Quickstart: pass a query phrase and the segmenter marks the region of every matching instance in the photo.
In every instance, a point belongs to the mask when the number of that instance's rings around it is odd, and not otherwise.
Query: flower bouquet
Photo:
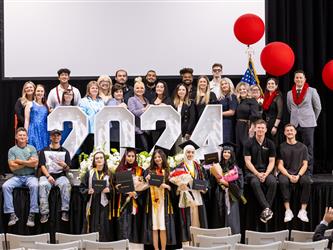
[[[193,179],[191,175],[187,172],[183,170],[177,170],[177,169],[172,172],[171,172],[169,180],[172,183],[178,186],[178,190],[180,191],[179,206],[181,208],[189,207],[195,204],[195,200],[193,195],[191,194],[190,190],[183,190],[179,187],[183,185],[187,186],[192,184],[193,183]]]
[[[238,200],[242,201],[243,204],[246,204],[247,202],[246,198],[243,196],[241,191],[237,184],[236,184],[232,182],[236,180],[239,178],[238,171],[237,167],[235,165],[234,168],[229,170],[228,172],[224,173],[223,172],[221,167],[220,164],[213,164],[210,169],[211,174],[215,177],[221,187],[224,189],[228,188],[229,191],[232,196],[233,197]],[[224,180],[224,181],[228,182],[228,187],[225,187],[220,181],[220,180]]]

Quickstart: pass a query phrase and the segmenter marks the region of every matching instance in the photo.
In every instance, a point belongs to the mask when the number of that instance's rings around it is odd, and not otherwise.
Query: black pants
[[[307,204],[309,200],[311,189],[311,177],[307,175],[305,175],[301,176],[298,182],[299,183],[291,183],[288,177],[284,175],[280,174],[279,177],[279,184],[282,196],[284,202],[288,202],[290,201],[291,191],[291,187],[294,186],[301,189],[301,193],[300,200],[301,204]]]
[[[268,208],[272,208],[271,207],[275,198],[277,187],[277,181],[275,177],[271,174],[269,174],[266,178],[264,183],[261,183],[258,177],[251,173],[247,173],[246,177],[248,182],[252,188],[257,199],[262,209]],[[264,193],[263,187],[267,190],[266,195]]]
[[[301,142],[305,144],[307,146],[309,158],[308,164],[308,168],[311,174],[313,174],[313,158],[314,152],[313,154],[314,138],[314,133],[315,127],[297,127],[298,136]]]

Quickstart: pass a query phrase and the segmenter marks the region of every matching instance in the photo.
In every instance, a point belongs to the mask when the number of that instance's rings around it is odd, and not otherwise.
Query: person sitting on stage
[[[49,216],[49,204],[48,199],[51,188],[53,185],[59,187],[61,195],[61,208],[62,214],[61,218],[64,222],[69,220],[68,216],[69,206],[71,191],[71,185],[66,175],[66,171],[70,169],[71,161],[70,156],[68,151],[60,145],[61,137],[61,131],[56,129],[55,129],[50,132],[50,136],[51,144],[47,147],[40,151],[39,158],[39,163],[43,176],[40,177],[39,184],[39,189],[40,211],[41,215],[40,222],[45,224],[48,220]]]
[[[181,226],[181,240],[184,242],[191,240],[190,230],[190,226],[205,228],[208,228],[208,224],[206,210],[202,195],[208,190],[194,190],[194,181],[199,180],[206,180],[205,171],[199,163],[195,159],[195,150],[199,148],[197,144],[190,140],[189,140],[179,145],[183,149],[184,155],[184,160],[171,172],[169,180],[178,187],[177,192],[179,195],[179,203]]]
[[[172,245],[176,244],[176,239],[175,224],[173,214],[173,209],[171,197],[171,188],[169,184],[169,175],[170,169],[167,160],[167,156],[168,150],[155,145],[155,150],[152,156],[150,167],[144,173],[146,181],[148,182],[152,179],[152,175],[162,176],[163,180],[162,184],[158,186],[150,184],[150,188],[148,189],[148,193],[146,207],[150,210],[146,210],[145,218],[147,227],[145,229],[145,237],[144,244],[153,244],[155,250],[159,250],[159,238],[161,243],[161,249],[165,250],[167,244]],[[152,238],[153,242],[150,242]]]
[[[247,183],[251,186],[258,201],[263,210],[260,216],[260,220],[264,223],[271,219],[273,215],[273,211],[271,209],[276,193],[277,183],[275,176],[272,174],[275,164],[276,151],[274,143],[269,139],[264,136],[267,130],[266,123],[264,120],[260,119],[255,122],[255,136],[249,139],[248,143],[244,146],[244,156],[246,167],[247,167],[246,176]],[[262,184],[267,188],[267,192],[265,197]]]
[[[110,225],[109,221],[111,218],[111,211],[109,201],[113,198],[110,192],[112,187],[111,182],[110,173],[109,173],[106,159],[104,153],[98,150],[93,157],[92,168],[87,171],[81,183],[80,188],[81,193],[83,194],[87,203],[86,204],[85,220],[84,222],[83,233],[99,232],[99,241],[110,241],[112,238]]]
[[[326,207],[324,217],[323,215],[323,219],[317,227],[316,227],[313,238],[313,241],[317,241],[325,239],[327,239],[329,240],[328,244],[327,249],[331,249],[332,248],[333,236],[333,231],[332,234],[329,236],[325,236],[325,232],[327,228],[328,230],[328,226],[333,220],[333,208],[331,207]]]
[[[8,162],[10,170],[13,172],[14,176],[5,182],[2,187],[3,191],[4,203],[4,214],[10,214],[10,218],[7,226],[15,225],[19,219],[16,215],[14,210],[13,199],[13,189],[17,187],[28,186],[30,193],[30,209],[28,219],[26,225],[30,227],[34,227],[35,225],[34,220],[35,214],[39,212],[38,203],[38,180],[35,176],[35,169],[38,165],[38,158],[36,149],[32,146],[27,144],[28,139],[27,132],[23,127],[19,127],[16,131],[15,135],[16,145],[9,149],[8,154]]]
[[[290,208],[290,185],[296,184],[295,185],[299,184],[301,191],[301,195],[300,200],[301,204],[301,208],[298,213],[297,217],[304,222],[309,222],[306,210],[310,195],[311,189],[311,178],[308,174],[308,154],[307,147],[303,143],[296,141],[296,135],[297,131],[294,125],[290,124],[286,124],[284,128],[284,133],[286,137],[286,141],[280,145],[280,150],[279,157],[278,168],[280,172],[279,177],[279,184],[284,202],[285,209],[286,209],[285,213],[284,222],[290,222],[294,216],[292,211]]]

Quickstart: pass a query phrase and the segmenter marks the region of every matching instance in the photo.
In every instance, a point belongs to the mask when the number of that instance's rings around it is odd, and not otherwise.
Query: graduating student
[[[22,96],[16,101],[15,108],[15,129],[17,129],[19,127],[24,127],[25,119],[25,108],[28,103],[28,102],[32,102],[34,99],[34,97],[36,86],[32,81],[28,81],[24,83],[22,90]]]
[[[83,179],[81,183],[80,190],[82,194],[83,194],[87,204],[86,203],[85,219],[84,224],[83,233],[99,232],[99,241],[109,241],[113,240],[109,220],[113,219],[112,218],[112,208],[110,202],[112,199],[112,193],[109,191],[112,191],[111,178],[104,153],[98,150],[93,157],[92,168],[88,170]],[[98,181],[98,187],[96,182],[94,187],[94,181]]]
[[[300,199],[301,207],[297,216],[301,220],[304,222],[309,222],[306,209],[308,204],[311,190],[311,178],[308,174],[308,154],[307,147],[303,143],[296,141],[296,134],[297,132],[295,126],[291,124],[285,125],[284,133],[286,137],[286,141],[281,144],[280,147],[279,159],[278,168],[280,172],[279,177],[279,184],[281,191],[286,211],[285,212],[284,222],[290,222],[294,216],[292,211],[290,208],[290,204],[291,192],[290,187],[296,185],[301,189],[301,195]]]
[[[148,183],[154,175],[162,176],[163,180],[162,184],[160,186],[150,185],[146,200],[145,228],[144,241],[145,244],[153,244],[155,250],[159,250],[159,241],[160,239],[161,249],[165,250],[167,244],[172,245],[176,244],[176,237],[174,217],[174,211],[171,198],[172,197],[171,190],[169,183],[169,175],[170,171],[167,160],[167,156],[168,150],[156,146],[152,158],[150,166],[145,172],[145,178]]]
[[[177,186],[177,192],[179,196],[179,200],[178,205],[180,210],[179,212],[181,224],[180,226],[181,234],[181,238],[183,242],[191,240],[190,230],[190,226],[192,226],[204,228],[208,228],[208,224],[206,210],[203,199],[203,194],[208,190],[194,190],[194,182],[197,180],[206,180],[205,171],[199,163],[195,159],[195,150],[200,147],[192,141],[189,140],[179,145],[183,149],[184,155],[184,160],[171,172],[169,180]]]
[[[118,216],[117,225],[117,240],[125,239],[129,239],[130,242],[135,243],[142,243],[143,233],[143,223],[144,207],[143,203],[145,199],[146,190],[149,186],[144,180],[142,167],[138,165],[136,154],[137,149],[135,148],[127,147],[124,156],[123,156],[119,165],[116,170],[116,174],[117,173],[131,172],[132,174],[134,185],[134,191],[129,192],[125,194],[120,192],[121,184],[116,183],[116,188],[118,192],[116,200],[117,206],[117,218]]]
[[[277,183],[275,176],[272,174],[275,164],[276,151],[274,143],[269,139],[264,136],[267,130],[266,123],[264,120],[260,119],[255,122],[255,136],[250,139],[247,143],[244,148],[244,155],[246,167],[246,176],[247,181],[251,186],[259,204],[262,209],[263,209],[260,216],[260,220],[265,223],[273,217],[273,212],[271,208],[275,198]],[[267,191],[265,195],[264,191],[264,185]]]
[[[235,155],[235,144],[228,142],[222,144],[221,160],[219,164],[214,163],[210,170],[212,174],[211,177],[211,190],[212,194],[211,203],[212,203],[211,207],[210,216],[211,220],[210,224],[212,228],[231,227],[232,234],[236,234],[240,233],[239,199],[242,203],[246,203],[245,199],[242,195],[244,183],[242,170],[237,165]]]

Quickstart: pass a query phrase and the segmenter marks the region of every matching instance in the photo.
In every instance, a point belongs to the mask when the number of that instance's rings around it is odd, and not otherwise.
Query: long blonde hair
[[[250,87],[248,83],[243,82],[239,82],[236,87],[236,94],[238,102],[242,101],[241,100],[240,95],[240,89],[242,86],[246,86],[245,87],[247,91],[247,98],[251,97],[250,96],[250,92],[249,91]]]
[[[31,81],[28,81],[24,83],[22,90],[22,95],[20,100],[23,107],[25,107],[28,102],[29,101],[25,92],[25,89],[28,84],[31,84],[32,85],[34,89],[34,93],[33,94],[32,99],[34,99],[34,94],[36,89],[36,85]]]
[[[223,93],[222,88],[221,86],[223,81],[225,81],[229,86],[229,94],[228,92],[229,96],[230,96],[235,93],[235,88],[233,83],[231,79],[226,77],[225,77],[221,79],[220,84],[220,91],[221,89],[220,94],[221,92],[220,97],[220,99],[224,99],[226,97]]]
[[[196,101],[197,106],[199,103],[204,104],[208,105],[207,104],[209,103],[210,97],[209,80],[207,76],[203,75],[201,77],[200,75],[197,82],[197,86]],[[205,79],[207,83],[206,91],[205,94],[204,98],[201,98],[200,93],[199,83],[200,79]]]
[[[99,90],[101,89],[100,87],[100,83],[104,81],[107,82],[109,82],[109,88],[107,93],[106,96],[111,96],[112,88],[112,79],[107,75],[102,75],[98,78],[97,82],[99,89]],[[98,91],[100,92],[102,91]]]

